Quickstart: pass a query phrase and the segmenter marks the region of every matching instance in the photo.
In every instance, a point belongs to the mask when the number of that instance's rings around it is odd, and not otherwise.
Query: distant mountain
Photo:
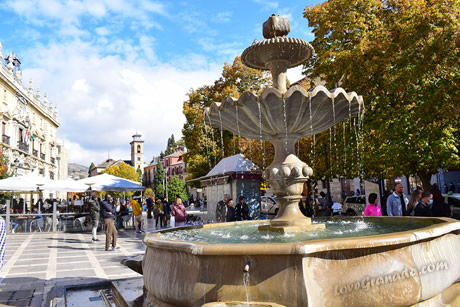
[[[68,176],[74,178],[79,179],[88,177],[88,167],[79,164],[73,163],[68,163]]]

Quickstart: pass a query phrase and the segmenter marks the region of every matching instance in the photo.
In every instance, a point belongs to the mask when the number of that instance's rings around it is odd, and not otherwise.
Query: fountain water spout
[[[250,266],[250,262],[247,262],[244,267],[243,270],[245,272],[249,272]]]

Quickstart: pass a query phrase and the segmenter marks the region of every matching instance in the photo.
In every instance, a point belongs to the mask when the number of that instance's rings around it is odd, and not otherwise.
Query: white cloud
[[[216,23],[223,23],[230,22],[231,20],[231,12],[227,12],[229,11],[225,12],[220,12],[216,15],[211,18],[212,21]]]
[[[75,81],[72,86],[72,90],[79,91],[81,91],[85,93],[88,93],[89,88],[87,83],[86,79],[82,78]]]
[[[42,92],[46,91],[55,97],[54,102],[59,108],[59,119],[61,126],[58,130],[58,136],[66,140],[69,145],[69,162],[77,162],[85,165],[93,161],[100,163],[110,149],[112,158],[130,159],[130,139],[137,129],[142,134],[145,141],[146,161],[164,149],[168,138],[173,133],[179,139],[185,119],[182,113],[183,103],[190,89],[213,83],[221,73],[222,65],[211,64],[198,56],[191,54],[189,61],[199,60],[202,68],[185,69],[179,65],[180,61],[171,61],[175,65],[160,63],[152,66],[146,65],[144,61],[138,59],[138,50],[131,46],[127,46],[135,53],[132,57],[106,56],[100,55],[96,47],[84,42],[75,41],[67,44],[54,44],[47,47],[29,51],[38,59],[54,59],[50,61],[36,62],[40,67],[32,70],[24,69],[24,80],[33,75],[35,87],[40,83]],[[182,60],[187,61],[185,55]]]

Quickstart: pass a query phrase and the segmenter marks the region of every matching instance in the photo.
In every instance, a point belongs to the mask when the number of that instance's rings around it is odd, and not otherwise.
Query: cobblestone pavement
[[[19,306],[42,306],[49,291],[56,286],[75,285],[117,279],[141,276],[119,263],[124,258],[145,253],[145,246],[142,240],[142,235],[137,234],[133,228],[119,231],[118,242],[121,248],[114,251],[105,251],[105,235],[102,231],[97,234],[100,241],[92,244],[90,232],[82,233],[41,233],[11,234],[7,236],[6,245],[5,266],[0,269],[0,304]],[[147,232],[156,230],[153,219],[145,219]]]

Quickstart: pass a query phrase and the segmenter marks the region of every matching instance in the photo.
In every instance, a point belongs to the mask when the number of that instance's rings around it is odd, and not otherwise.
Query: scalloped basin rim
[[[229,227],[236,225],[247,224],[260,224],[268,222],[262,220],[254,221],[234,222],[222,224],[212,224],[175,228],[147,234],[142,241],[149,247],[153,247],[163,249],[172,249],[186,252],[197,255],[255,255],[262,254],[273,255],[298,254],[303,255],[323,251],[370,248],[393,245],[404,244],[411,244],[418,241],[434,238],[453,232],[458,232],[460,228],[460,221],[448,218],[396,217],[357,217],[355,218],[348,218],[345,220],[354,220],[363,219],[371,221],[378,220],[385,223],[385,220],[391,221],[397,220],[401,221],[418,219],[428,221],[432,221],[433,225],[413,230],[384,234],[361,237],[354,237],[339,239],[336,238],[306,241],[293,243],[273,243],[269,244],[265,243],[245,244],[210,244],[199,242],[179,241],[160,239],[160,234],[181,229]],[[323,218],[317,220],[342,220],[343,218]]]
[[[274,88],[265,88],[259,97],[264,100],[271,94],[276,95],[279,99],[288,98],[296,92],[300,92],[303,96],[308,97],[313,97],[320,93],[324,94],[331,99],[343,95],[347,101],[351,101],[356,98],[359,104],[362,104],[363,102],[362,96],[353,91],[348,93],[342,88],[336,88],[330,91],[325,87],[321,85],[315,87],[313,90],[309,91],[305,90],[302,86],[298,85],[293,85],[285,94],[281,93],[278,89]],[[243,96],[254,96],[257,100],[258,96],[251,92],[244,92],[238,99],[233,97],[226,96],[222,102],[213,102],[209,108],[205,108],[212,112],[212,109],[222,110],[227,103],[232,103],[234,106],[237,102],[241,106],[240,100],[244,100]]]

